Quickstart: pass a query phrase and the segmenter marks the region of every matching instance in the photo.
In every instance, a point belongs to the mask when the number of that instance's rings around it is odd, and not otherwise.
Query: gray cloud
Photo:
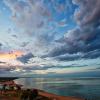
[[[95,50],[90,52],[89,52],[83,55],[83,58],[92,59],[100,57],[100,50]]]
[[[47,65],[49,66],[44,65],[41,67],[37,65],[38,66],[30,66],[24,67],[20,70],[24,71],[28,71],[27,72],[31,71],[35,70],[33,71],[39,70],[43,71],[41,70],[45,71],[43,70],[48,70],[52,68],[62,68],[60,69],[64,68],[68,68],[79,67],[85,67],[89,65],[84,65],[74,64],[70,64],[68,65],[63,65],[65,66],[61,65],[63,66],[59,65],[57,66]],[[16,69],[15,68],[11,69],[12,70],[8,69],[10,72],[11,70],[14,71]]]
[[[21,45],[21,47],[24,47],[28,45],[30,43],[28,42],[23,42]]]
[[[72,54],[67,54],[61,55],[54,57],[56,59],[62,61],[71,61],[75,60],[88,59],[92,59],[99,58],[100,56],[100,50],[96,50],[92,51],[83,53],[74,54],[76,53]]]
[[[23,63],[27,63],[29,60],[30,59],[34,57],[35,56],[31,53],[27,53],[29,54],[23,55],[22,56],[17,58],[17,60],[21,61]]]
[[[56,59],[61,60],[65,60],[69,61],[73,60],[86,58],[91,59],[99,57],[100,43],[100,18],[100,0],[90,0],[92,1],[86,0],[72,0],[73,4],[77,6],[77,7],[73,15],[74,18],[76,23],[76,27],[75,28],[70,30],[61,38],[55,41],[55,27],[58,27],[54,24],[50,26],[50,24],[48,20],[52,17],[54,21],[54,15],[51,14],[51,10],[45,5],[49,3],[45,3],[41,0],[37,1],[34,0],[24,1],[13,0],[15,1],[9,0],[4,0],[5,4],[9,7],[12,13],[12,18],[16,25],[27,34],[34,37],[33,38],[32,43],[29,44],[26,49],[28,48],[32,51],[31,52],[43,55],[42,57],[53,57]],[[66,9],[70,10],[70,8],[67,1],[65,0],[64,2],[52,0],[49,4],[53,5],[53,9],[55,9],[56,13],[66,13],[67,10]],[[66,24],[66,20],[63,20],[61,19],[58,24],[60,25],[64,25]],[[28,42],[24,42],[21,46],[20,44],[21,47],[26,47],[27,43]],[[67,19],[67,15],[66,18],[64,19]],[[50,27],[53,26],[54,28]],[[56,18],[55,21],[56,23]]]
[[[45,48],[50,45],[50,41],[51,42],[54,40],[55,34],[53,34],[55,30],[56,26],[56,25],[53,24],[51,27],[49,19],[53,16],[52,15],[49,8],[46,5],[43,0],[26,0],[28,1],[20,0],[21,1],[17,0],[13,0],[15,1],[9,0],[4,0],[5,5],[10,9],[12,15],[11,18],[13,22],[14,22],[17,27],[22,33],[27,35],[27,39],[31,39],[32,36],[32,40],[29,46],[27,46],[27,48],[31,47],[30,50],[30,51],[34,53],[34,52],[44,52]],[[25,47],[26,43],[24,43],[20,46]],[[15,37],[19,35],[19,34],[17,35],[13,35],[13,37]],[[33,49],[34,48],[36,49]],[[40,50],[41,48],[41,51]]]
[[[64,54],[66,55],[61,55],[54,57],[56,59],[62,61],[69,61],[81,59],[81,56],[83,55],[77,54]]]
[[[13,34],[12,37],[17,38],[18,38],[17,35]]]
[[[51,50],[52,51],[45,56],[54,57],[61,60],[69,60],[67,61],[85,58],[91,59],[95,58],[100,57],[99,50],[100,52],[100,33],[99,35],[100,31],[100,16],[99,18],[100,12],[100,1],[98,0],[94,0],[96,1],[92,0],[90,1],[86,0],[82,1],[83,0],[73,0],[73,3],[79,7],[77,11],[77,7],[75,13],[74,12],[74,17],[77,24],[77,27],[69,31],[61,38],[57,40],[56,41],[57,45]],[[81,55],[77,55],[78,52]]]
[[[0,51],[2,47],[2,46],[1,42],[0,45]]]
[[[75,18],[78,24],[83,25],[81,26],[88,25],[95,25],[96,23],[100,23],[99,18],[100,20],[100,1],[98,0],[90,0],[92,1],[86,0],[81,1],[83,0],[73,0],[73,3],[79,6],[80,10],[76,10],[75,14]]]
[[[46,29],[48,25],[48,23],[44,17],[48,18],[48,16],[49,18],[48,13],[50,13],[48,9],[44,3],[43,4],[43,0],[36,1],[34,0],[23,1],[23,0],[22,1],[16,0],[15,1],[9,0],[4,0],[4,3],[8,6],[12,13],[12,19],[18,27],[20,29],[25,31],[23,32],[32,36],[33,34],[34,36],[37,35],[42,34],[48,31]]]

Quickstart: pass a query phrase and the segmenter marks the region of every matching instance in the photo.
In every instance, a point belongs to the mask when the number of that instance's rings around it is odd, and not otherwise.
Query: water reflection
[[[89,79],[85,78],[87,79],[80,78],[76,79],[77,78],[73,79],[63,78],[64,79],[60,78],[55,78],[57,79],[51,78],[21,78],[14,81],[19,84],[23,84],[24,86],[24,88],[35,88],[44,90],[48,92],[54,93],[59,95],[68,96],[76,96],[88,98],[88,100],[91,100],[92,97],[92,100],[100,100],[100,79],[98,78],[92,78],[94,79],[90,78],[91,79],[87,78]]]

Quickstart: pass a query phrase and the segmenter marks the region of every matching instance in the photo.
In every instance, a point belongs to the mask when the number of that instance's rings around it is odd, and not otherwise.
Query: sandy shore
[[[51,98],[53,100],[86,100],[84,99],[75,97],[65,96],[61,96],[54,94],[42,91],[39,91],[39,94],[46,97]]]

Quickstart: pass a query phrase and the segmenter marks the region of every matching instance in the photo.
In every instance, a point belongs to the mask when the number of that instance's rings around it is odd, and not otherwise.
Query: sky
[[[28,76],[33,75],[35,76],[40,75],[47,76],[60,75],[64,75],[76,73],[94,73],[94,72],[98,74],[100,70],[100,0],[0,0],[0,76]]]

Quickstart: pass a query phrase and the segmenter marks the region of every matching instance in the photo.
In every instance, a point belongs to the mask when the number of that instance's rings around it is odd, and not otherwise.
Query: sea
[[[100,78],[96,77],[90,77],[92,78],[86,77],[88,78],[83,77],[79,78],[31,78],[33,77],[29,78],[30,77],[26,78],[20,78],[15,80],[15,81],[17,84],[21,84],[24,86],[21,88],[35,88],[46,91],[47,92],[52,93],[63,96],[72,96],[85,98],[85,100],[100,100]]]

